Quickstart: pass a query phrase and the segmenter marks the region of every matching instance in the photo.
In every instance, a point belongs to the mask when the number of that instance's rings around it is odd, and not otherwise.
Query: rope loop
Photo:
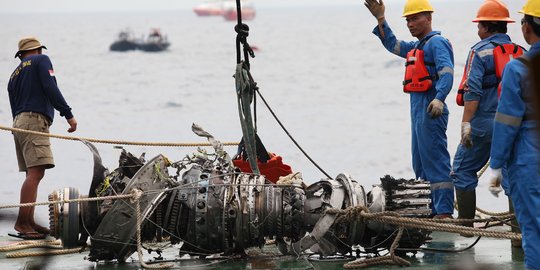
[[[249,35],[249,27],[247,24],[241,23],[243,24],[239,24],[235,25],[234,29],[240,39],[245,42],[246,39]]]
[[[256,57],[253,50],[247,41],[247,37],[249,36],[249,27],[248,25],[243,23],[238,23],[240,24],[235,25],[234,29],[237,34],[236,40],[237,62],[238,63],[240,63],[242,59],[242,55],[241,51],[243,50],[243,52],[244,60],[249,70],[250,65],[249,60],[250,56],[252,58]],[[240,49],[240,45],[242,45],[242,50]]]
[[[144,192],[139,189],[133,188],[135,189],[132,189],[130,193],[131,193],[132,197],[129,201],[133,203],[139,200],[142,197],[143,193]]]

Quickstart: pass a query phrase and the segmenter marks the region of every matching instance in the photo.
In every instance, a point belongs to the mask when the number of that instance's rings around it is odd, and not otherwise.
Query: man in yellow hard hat
[[[13,119],[13,128],[48,133],[54,118],[55,110],[59,111],[61,116],[65,117],[69,126],[68,132],[74,132],[77,127],[77,122],[58,87],[52,64],[48,56],[41,53],[45,48],[36,37],[25,37],[18,42],[18,50],[15,54],[21,61],[10,76],[8,87],[8,91]],[[55,166],[50,145],[50,141],[48,137],[27,133],[13,132],[19,170],[27,174],[21,188],[20,203],[35,203],[39,184],[45,174],[45,170]],[[39,225],[34,220],[34,206],[20,208],[17,220],[14,227],[17,233],[9,235],[27,240],[43,239],[49,233],[49,229]]]
[[[489,180],[490,184],[490,191],[499,189],[501,178],[501,169],[506,163],[510,197],[514,205],[515,212],[522,234],[522,245],[525,255],[525,266],[529,269],[540,270],[540,140],[537,132],[540,126],[540,122],[536,117],[539,109],[534,101],[534,92],[528,67],[533,58],[540,56],[540,0],[528,0],[520,13],[524,14],[521,30],[524,38],[531,48],[525,55],[509,62],[505,67],[502,78],[502,88],[501,95],[494,121],[493,134],[490,167],[492,172]]]
[[[457,103],[464,107],[461,128],[461,142],[458,147],[453,161],[452,174],[456,191],[459,219],[474,219],[476,210],[476,194],[475,190],[478,184],[477,174],[489,159],[492,139],[493,123],[498,102],[498,88],[504,67],[510,58],[517,57],[523,53],[522,48],[512,42],[507,34],[507,24],[515,22],[509,16],[509,12],[505,4],[499,0],[486,0],[480,7],[473,22],[478,23],[478,35],[481,40],[472,47],[468,55],[463,77],[459,87]],[[466,226],[472,226],[472,223],[467,223]]]
[[[448,110],[444,102],[452,87],[453,81],[454,58],[451,43],[437,31],[432,31],[432,17],[433,9],[428,0],[407,0],[403,14],[406,19],[407,26],[412,36],[418,39],[417,41],[405,41],[396,39],[385,18],[385,7],[382,0],[365,0],[365,5],[377,20],[378,24],[373,31],[380,39],[387,50],[401,57],[406,59],[406,70],[403,90],[410,95],[410,101],[412,137],[412,164],[416,177],[427,180],[431,183],[432,201],[432,210],[435,218],[452,218],[454,206],[454,187],[450,174],[450,156],[447,149],[447,141],[446,132],[448,121]]]

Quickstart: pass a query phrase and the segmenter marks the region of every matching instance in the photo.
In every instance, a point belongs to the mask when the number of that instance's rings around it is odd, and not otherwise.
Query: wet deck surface
[[[487,238],[483,237],[472,249],[457,253],[445,252],[418,252],[416,256],[405,258],[413,264],[405,269],[447,269],[451,266],[463,266],[467,264],[487,265],[485,269],[523,269],[523,253],[522,249],[511,248],[510,240]],[[279,256],[277,249],[273,246],[266,246],[262,252],[258,249],[250,250],[251,257],[244,259],[225,259],[215,260],[185,259],[179,260],[178,248],[169,248],[163,254],[164,259],[174,261],[175,269],[307,269],[343,269],[343,264],[348,261],[323,261],[313,260],[306,257]],[[87,251],[82,253],[44,257],[16,258],[5,258],[6,252],[0,253],[0,269],[136,269],[140,269],[137,254],[133,254],[128,262],[123,264],[111,263],[95,263],[84,260],[88,253]],[[432,234],[433,241],[425,247],[436,249],[454,250],[463,249],[471,245],[477,238],[465,238],[454,234],[437,232]],[[8,236],[0,236],[0,245],[6,245],[18,241]],[[394,266],[375,266],[369,269],[377,269],[398,268]],[[149,255],[145,250],[145,260],[153,260],[154,253]]]

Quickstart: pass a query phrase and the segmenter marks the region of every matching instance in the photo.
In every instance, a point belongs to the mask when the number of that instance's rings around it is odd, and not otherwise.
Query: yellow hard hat
[[[528,0],[522,9],[522,10],[518,12],[524,14],[529,15],[535,17],[540,17],[540,0]]]
[[[403,17],[423,12],[432,12],[434,11],[432,6],[431,5],[428,0],[407,0],[407,1],[404,8]]]
[[[481,6],[477,13],[477,17],[472,22],[489,21],[498,21],[507,22],[511,23],[516,22],[509,17],[509,12],[505,4],[498,0],[486,0]]]

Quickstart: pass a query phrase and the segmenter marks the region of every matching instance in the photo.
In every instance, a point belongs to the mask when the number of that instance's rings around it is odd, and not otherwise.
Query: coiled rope
[[[410,262],[394,254],[398,246],[400,240],[403,234],[404,228],[399,226],[398,232],[390,248],[390,253],[386,256],[364,259],[360,259],[344,264],[342,268],[348,269],[365,268],[374,265],[388,264],[392,264],[400,266],[410,266],[411,264]]]
[[[186,147],[209,146],[213,146],[209,143],[185,143],[163,142],[138,142],[118,140],[110,140],[90,138],[70,136],[60,135],[40,132],[15,128],[0,126],[0,130],[37,135],[47,137],[68,140],[80,141],[81,140],[97,143],[106,144],[128,145],[145,146],[168,147]],[[223,142],[222,144],[226,146],[236,146],[239,144],[236,142]]]
[[[32,248],[52,248],[50,249],[62,248],[61,243],[60,241],[56,240],[27,240],[25,241],[21,241],[11,244],[3,246],[0,247],[0,252],[12,251],[17,250]]]
[[[62,255],[76,253],[80,253],[84,251],[85,247],[79,247],[77,248],[64,249],[52,250],[33,251],[29,252],[14,252],[8,253],[6,254],[6,258],[18,258],[34,256],[43,256]],[[58,248],[62,248],[61,246]]]
[[[143,268],[160,269],[170,268],[175,265],[171,263],[147,264],[143,261],[142,253],[141,234],[142,217],[139,200],[144,193],[138,189],[134,189],[128,194],[90,198],[84,198],[52,201],[9,205],[1,205],[0,209],[25,207],[61,203],[97,201],[112,199],[125,199],[129,198],[136,206],[137,228],[136,232],[137,236],[137,252],[139,256],[139,263]],[[6,251],[41,247],[55,249],[59,250],[38,251],[32,252],[14,252],[6,254],[6,258],[16,258],[32,256],[41,256],[60,255],[80,252],[84,251],[85,247],[80,248],[62,249],[62,246],[58,244],[58,241],[22,241],[18,243],[0,247],[0,252]]]

